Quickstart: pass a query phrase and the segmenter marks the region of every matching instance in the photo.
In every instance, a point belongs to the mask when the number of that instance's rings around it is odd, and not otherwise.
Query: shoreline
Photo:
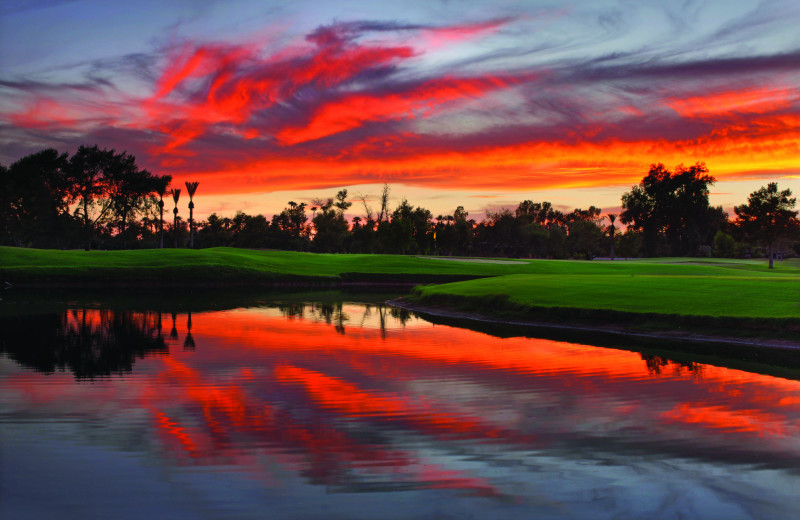
[[[735,347],[769,349],[800,354],[800,341],[794,341],[781,339],[743,338],[719,335],[655,329],[651,332],[638,331],[619,324],[609,325],[587,324],[583,323],[573,324],[554,322],[500,318],[474,311],[455,310],[447,307],[420,304],[403,298],[386,301],[388,305],[417,313],[423,315],[488,325],[530,329],[542,329],[583,334],[601,334],[645,340],[651,340],[671,342],[688,342],[700,345],[729,345]]]

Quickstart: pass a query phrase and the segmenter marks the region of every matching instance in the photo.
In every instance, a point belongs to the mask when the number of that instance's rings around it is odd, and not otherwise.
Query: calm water
[[[800,381],[695,363],[682,363],[622,350],[532,338],[499,338],[468,330],[439,325],[379,305],[296,303],[277,305],[269,302],[253,307],[201,312],[118,311],[72,304],[70,309],[4,318],[0,362],[0,518],[320,518],[390,519],[619,518],[796,518],[800,508]]]

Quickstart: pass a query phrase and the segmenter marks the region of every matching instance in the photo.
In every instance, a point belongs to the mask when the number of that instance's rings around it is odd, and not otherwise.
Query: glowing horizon
[[[188,4],[170,8],[144,2],[133,15],[90,1],[10,5],[1,11],[4,73],[0,79],[0,162],[6,164],[47,146],[72,153],[82,143],[132,152],[140,165],[155,173],[172,175],[176,186],[199,180],[198,218],[215,211],[229,214],[237,209],[270,215],[310,191],[325,199],[343,186],[354,190],[386,182],[423,195],[409,201],[441,214],[486,194],[502,207],[526,199],[548,200],[565,206],[619,208],[619,195],[642,178],[651,162],[664,162],[668,167],[704,161],[723,187],[711,204],[741,204],[753,188],[773,180],[800,192],[800,46],[793,32],[800,20],[800,7],[776,2],[708,2],[680,11],[654,4],[628,8],[613,2],[578,3],[566,9],[531,1],[494,7],[466,3],[459,9],[413,2],[405,9],[352,2],[333,7],[312,1],[265,10],[248,1],[202,9]],[[579,203],[569,203],[580,190],[599,193]],[[49,20],[49,31],[34,38],[27,33]],[[466,209],[476,216],[492,207],[476,202]],[[246,199],[241,207],[225,211],[232,195]],[[75,27],[88,28],[76,38]]]

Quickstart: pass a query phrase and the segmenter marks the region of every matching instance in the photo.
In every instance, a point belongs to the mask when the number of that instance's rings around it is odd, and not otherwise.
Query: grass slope
[[[621,261],[592,261],[523,260],[501,263],[389,255],[337,255],[217,248],[200,250],[64,251],[0,247],[0,280],[20,286],[68,285],[73,286],[114,284],[147,287],[158,284],[195,286],[266,285],[278,283],[335,284],[342,281],[385,282],[399,281],[443,282],[455,279],[480,278],[471,280],[417,288],[414,298],[424,303],[458,303],[484,309],[496,307],[519,311],[548,309],[589,310],[600,316],[607,312],[739,318],[750,320],[762,318],[797,320],[800,316],[800,263],[797,259],[778,262],[776,270],[768,270],[765,261],[675,258]]]
[[[519,307],[572,308],[611,310],[633,313],[653,313],[694,316],[756,318],[800,318],[800,278],[780,276],[636,275],[606,274],[586,275],[564,274],[558,276],[521,274],[416,288],[416,293],[421,300],[434,301],[438,296],[462,299],[506,299]]]
[[[663,259],[659,261],[629,262],[625,266],[606,269],[605,273],[567,272],[540,274],[519,274],[415,288],[410,300],[424,306],[447,307],[498,318],[534,322],[569,322],[631,329],[692,332],[721,337],[781,338],[796,341],[800,334],[800,261],[785,261],[773,272],[751,261],[698,262],[685,259]],[[605,268],[610,262],[595,262],[596,267]]]

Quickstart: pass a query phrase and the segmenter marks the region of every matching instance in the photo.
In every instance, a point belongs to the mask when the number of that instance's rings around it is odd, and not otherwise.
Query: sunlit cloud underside
[[[340,19],[308,23],[272,23],[244,38],[214,39],[196,34],[173,38],[145,52],[54,70],[4,75],[0,149],[5,163],[44,146],[70,149],[92,143],[134,153],[141,164],[155,172],[172,174],[178,182],[191,178],[200,180],[205,194],[311,189],[388,182],[430,188],[470,190],[522,190],[631,185],[640,179],[650,162],[674,164],[705,161],[720,181],[759,177],[798,177],[800,163],[800,50],[766,34],[782,34],[799,10],[779,3],[783,13],[736,4],[729,14],[693,33],[709,13],[683,13],[687,27],[665,42],[670,13],[622,12],[612,3],[595,11],[586,8],[525,10],[523,6],[452,16],[453,22],[427,20],[419,5],[402,19],[355,20],[345,11]],[[765,32],[744,31],[739,34],[748,44],[735,44],[730,33],[748,17]],[[634,20],[645,16],[654,29],[644,37]]]

